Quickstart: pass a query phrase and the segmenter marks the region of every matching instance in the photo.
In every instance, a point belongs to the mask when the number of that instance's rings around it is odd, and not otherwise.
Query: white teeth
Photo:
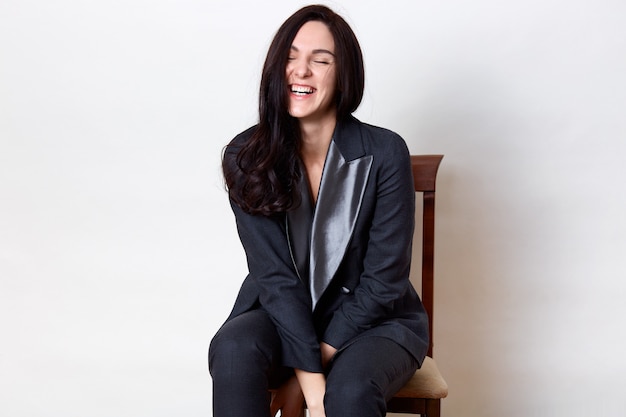
[[[292,87],[291,85],[291,90],[293,93],[305,95],[303,94],[309,94],[313,93],[314,89],[312,87],[302,86],[297,86],[293,85]]]

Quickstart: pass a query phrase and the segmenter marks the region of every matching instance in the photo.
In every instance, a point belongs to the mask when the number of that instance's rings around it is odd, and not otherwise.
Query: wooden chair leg
[[[425,416],[428,417],[440,417],[440,400],[438,399],[427,399],[425,404],[426,412]]]

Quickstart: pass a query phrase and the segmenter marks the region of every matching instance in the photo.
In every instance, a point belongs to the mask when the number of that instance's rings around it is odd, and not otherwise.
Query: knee
[[[280,355],[280,342],[274,325],[268,315],[263,310],[254,310],[236,317],[226,322],[212,339],[209,349],[209,370],[213,378],[218,378],[226,380],[234,380],[240,377],[248,378],[252,375],[259,375],[271,369],[272,363],[276,362]]]
[[[327,381],[325,400],[325,407],[327,410],[327,415],[346,415],[346,410],[351,410],[356,411],[356,415],[370,415],[367,413],[377,410],[384,410],[386,402],[384,392],[373,380],[366,378],[353,379],[349,381]],[[362,414],[357,410],[370,410]]]
[[[210,343],[208,356],[210,373],[215,376],[216,373],[236,373],[239,368],[244,372],[251,369],[252,364],[262,365],[265,361],[265,356],[254,341],[244,337],[234,337],[218,333]]]

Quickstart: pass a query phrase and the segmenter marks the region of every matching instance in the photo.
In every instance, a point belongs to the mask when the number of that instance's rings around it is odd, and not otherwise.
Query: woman
[[[214,416],[270,416],[280,410],[285,417],[297,416],[304,399],[312,417],[385,416],[386,401],[409,379],[422,362],[428,345],[427,318],[418,296],[409,281],[409,274],[414,217],[414,195],[409,153],[403,140],[393,132],[361,123],[350,115],[360,104],[365,83],[361,50],[352,30],[342,18],[324,6],[308,6],[294,13],[279,29],[269,49],[261,79],[259,124],[236,136],[224,151],[223,171],[239,233],[247,258],[249,270],[229,318],[212,340],[209,353],[209,366],[213,381]],[[270,398],[269,388],[277,389]]]

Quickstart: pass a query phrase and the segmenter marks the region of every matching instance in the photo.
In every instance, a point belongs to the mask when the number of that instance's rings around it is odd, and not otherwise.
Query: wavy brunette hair
[[[259,122],[253,129],[251,136],[244,143],[231,143],[224,156],[222,166],[226,185],[231,199],[247,213],[269,216],[288,211],[298,206],[301,202],[298,185],[302,175],[299,163],[299,153],[300,132],[298,120],[290,115],[288,109],[288,85],[286,77],[286,66],[293,41],[300,28],[309,21],[320,21],[326,25],[334,38],[335,46],[337,80],[335,100],[338,121],[345,118],[357,109],[362,99],[364,87],[364,67],[361,49],[354,33],[345,20],[326,6],[312,5],[300,9],[287,19],[278,30],[269,48],[262,73],[259,98]]]

